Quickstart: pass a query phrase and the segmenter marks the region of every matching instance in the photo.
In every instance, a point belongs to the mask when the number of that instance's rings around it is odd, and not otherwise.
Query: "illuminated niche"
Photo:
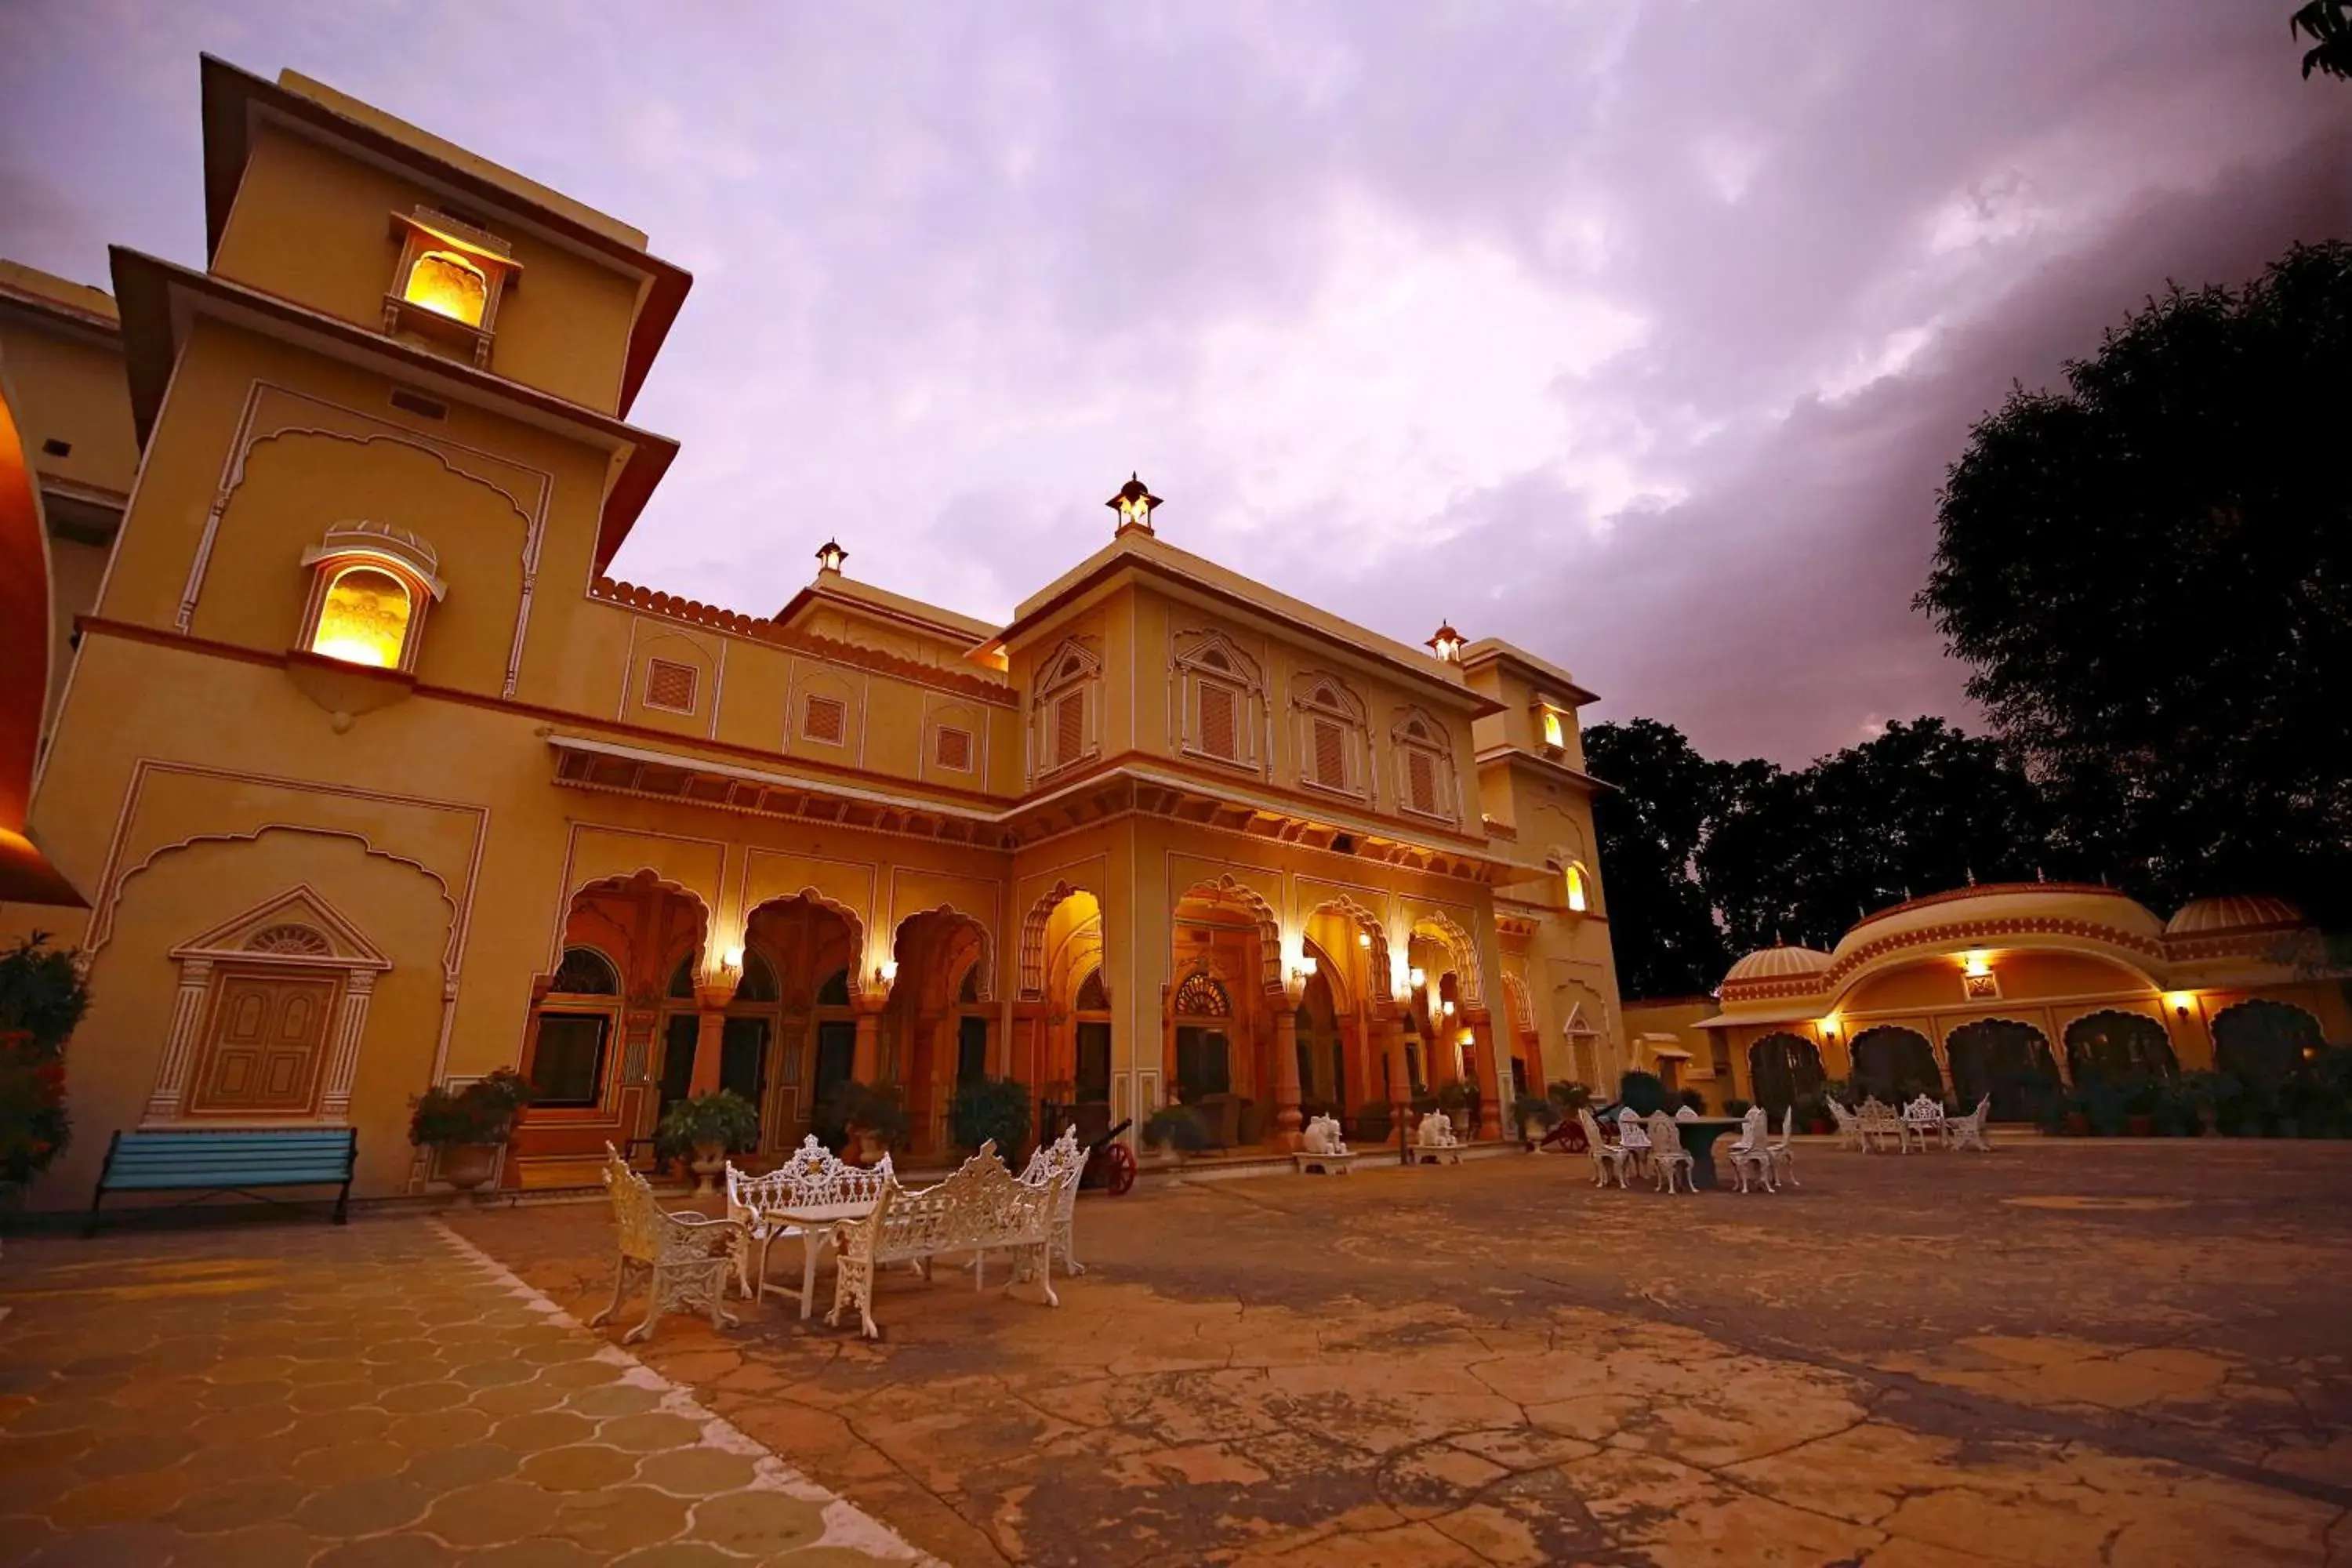
[[[313,577],[298,647],[313,655],[348,664],[406,672],[414,671],[427,610],[446,595],[446,585],[436,574],[437,556],[430,545],[412,533],[391,525],[363,521],[335,525],[301,560]]]
[[[409,214],[393,214],[393,229],[402,247],[384,300],[383,331],[389,335],[418,338],[458,351],[478,367],[488,368],[501,297],[519,283],[521,265],[514,260],[509,242],[451,215],[421,206]]]

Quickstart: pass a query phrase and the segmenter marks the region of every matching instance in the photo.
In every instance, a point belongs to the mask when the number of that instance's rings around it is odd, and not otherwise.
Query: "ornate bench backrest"
[[[660,1207],[648,1184],[607,1143],[607,1160],[603,1173],[612,1201],[620,1254],[632,1260],[650,1264],[660,1256],[661,1235],[667,1218]]]

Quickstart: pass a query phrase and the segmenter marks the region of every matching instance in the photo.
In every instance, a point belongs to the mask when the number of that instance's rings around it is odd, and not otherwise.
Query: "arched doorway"
[[[1095,893],[1060,882],[1034,904],[1024,922],[1019,964],[1021,988],[1007,1071],[1031,1087],[1038,1103],[1037,1130],[1041,1135],[1075,1122],[1082,1140],[1092,1142],[1108,1132],[1111,1120],[1115,1027],[1105,955],[1103,904]]]
[[[2178,1077],[2178,1065],[2168,1034],[2161,1023],[2147,1015],[2109,1008],[2075,1020],[2065,1028],[2064,1038],[2071,1075],[2078,1087],[2155,1079],[2168,1081]]]
[[[1929,1040],[1917,1031],[1898,1026],[1881,1026],[1863,1031],[1852,1040],[1854,1093],[1864,1096],[1874,1095],[1887,1103],[1901,1103],[1924,1093],[1941,1101],[1946,1089]]]
[[[1305,950],[1316,964],[1316,972],[1307,979],[1295,1014],[1297,1058],[1302,1119],[1326,1113],[1343,1120],[1349,1115],[1349,1078],[1341,1021],[1345,1005],[1332,974],[1336,965],[1311,942]]]
[[[836,1101],[855,1070],[858,970],[864,945],[863,931],[853,916],[811,891],[756,906],[746,920],[741,978],[728,1005],[721,1042],[721,1081],[761,1107],[761,1148],[772,1153],[790,1149],[810,1130],[838,1146],[843,1136]]]
[[[901,1087],[909,1123],[909,1142],[914,1151],[928,1152],[945,1146],[947,1120],[956,1080],[967,1059],[984,1073],[990,1032],[982,1003],[991,990],[991,944],[986,928],[974,917],[944,906],[908,916],[899,923],[893,939],[894,974],[880,1022],[880,1077]]]
[[[1997,1121],[2038,1121],[2061,1092],[2060,1079],[2047,1037],[2031,1025],[2010,1019],[1984,1019],[1959,1026],[1946,1037],[1955,1095],[1964,1111],[1971,1111],[1981,1097],[1990,1095],[1990,1117]]]
[[[1825,1079],[1818,1048],[1812,1040],[1789,1032],[1774,1032],[1753,1042],[1748,1049],[1752,1100],[1778,1120],[1800,1101],[1821,1092]]]
[[[1261,895],[1229,876],[1187,889],[1172,910],[1171,974],[1178,978],[1170,994],[1166,1072],[1176,1100],[1201,1108],[1205,1120],[1227,1146],[1253,1145],[1274,1130],[1276,1116],[1276,1011],[1292,1006],[1281,987],[1279,935],[1271,908]]]
[[[2217,1066],[2251,1084],[2273,1085],[2296,1073],[2308,1057],[2325,1046],[2325,1034],[2314,1015],[2290,1004],[2258,998],[2236,1004],[2216,1016],[2212,1024]]]

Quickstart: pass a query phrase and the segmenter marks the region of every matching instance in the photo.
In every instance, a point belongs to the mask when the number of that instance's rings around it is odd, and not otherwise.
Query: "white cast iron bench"
[[[803,1278],[799,1293],[802,1319],[813,1313],[814,1272],[836,1221],[867,1214],[893,1169],[887,1153],[872,1168],[845,1164],[810,1133],[781,1166],[766,1174],[753,1175],[727,1163],[725,1184],[729,1216],[744,1225],[751,1243],[737,1276],[741,1294],[754,1300],[777,1288],[768,1281],[768,1254],[775,1240],[798,1237],[803,1248]]]
[[[1349,1149],[1341,1135],[1341,1126],[1334,1117],[1325,1114],[1311,1119],[1303,1131],[1304,1146],[1292,1154],[1299,1173],[1315,1171],[1328,1174],[1348,1174],[1359,1155]]]
[[[1066,1277],[1086,1272],[1085,1266],[1075,1258],[1074,1223],[1076,1194],[1090,1152],[1077,1143],[1073,1122],[1058,1139],[1035,1150],[1017,1180],[1026,1186],[1050,1187],[1054,1192],[1052,1237],[1047,1268],[1059,1261]],[[977,1273],[985,1268],[986,1253],[976,1253],[968,1268]]]
[[[835,1300],[826,1321],[837,1325],[844,1311],[856,1307],[865,1338],[881,1337],[871,1310],[874,1289],[883,1266],[898,1261],[912,1262],[928,1281],[932,1258],[942,1252],[1014,1252],[1013,1278],[1005,1289],[1034,1279],[1040,1285],[1047,1305],[1059,1306],[1050,1278],[1055,1188],[1022,1183],[998,1160],[992,1140],[943,1183],[910,1192],[888,1176],[869,1215],[838,1223],[832,1233],[837,1259]],[[984,1282],[984,1272],[975,1269],[976,1289]]]
[[[739,1272],[748,1249],[749,1233],[739,1221],[664,1212],[646,1181],[608,1143],[604,1175],[612,1201],[619,1243],[613,1302],[591,1320],[589,1327],[599,1327],[617,1315],[630,1283],[640,1274],[649,1275],[646,1318],[625,1336],[625,1342],[635,1342],[650,1337],[660,1316],[673,1310],[707,1311],[713,1329],[736,1326],[737,1321],[722,1308],[729,1279]]]

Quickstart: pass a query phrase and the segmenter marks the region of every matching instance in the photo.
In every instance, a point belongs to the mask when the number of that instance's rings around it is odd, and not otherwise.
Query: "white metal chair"
[[[1856,1113],[1834,1099],[1828,1099],[1826,1104],[1835,1126],[1840,1147],[1859,1151],[1864,1148],[1862,1125]]]
[[[1677,1173],[1685,1191],[1695,1192],[1694,1158],[1683,1147],[1678,1128],[1673,1119],[1661,1110],[1651,1117],[1648,1131],[1651,1143],[1650,1161],[1658,1190],[1670,1194],[1675,1191]]]
[[[1628,1188],[1627,1171],[1633,1160],[1633,1152],[1605,1142],[1601,1129],[1589,1108],[1580,1107],[1577,1112],[1588,1142],[1588,1152],[1593,1165],[1593,1185],[1604,1188],[1612,1173],[1621,1190]]]
[[[1940,1102],[1923,1093],[1906,1105],[1901,1112],[1902,1147],[1906,1153],[1915,1140],[1923,1150],[1944,1143],[1945,1111]]]
[[[1652,1141],[1639,1114],[1628,1107],[1618,1112],[1619,1136],[1618,1146],[1625,1154],[1636,1171],[1647,1173],[1651,1170],[1650,1158]]]
[[[1949,1147],[1956,1152],[1970,1148],[1988,1152],[1990,1149],[1987,1131],[1990,1106],[1990,1093],[1980,1099],[1972,1113],[1966,1117],[1950,1119],[1945,1123],[1944,1130]]]
[[[1793,1175],[1793,1107],[1784,1111],[1780,1142],[1766,1141],[1765,1147],[1770,1175],[1775,1187],[1783,1181],[1791,1186],[1798,1185]]]
[[[1763,1191],[1774,1191],[1773,1164],[1768,1141],[1769,1133],[1767,1112],[1759,1105],[1744,1113],[1741,1133],[1738,1141],[1727,1147],[1727,1153],[1739,1184],[1739,1192],[1749,1192],[1749,1174],[1753,1173]]]
[[[749,1247],[748,1231],[739,1221],[662,1211],[650,1186],[609,1143],[603,1174],[611,1197],[617,1234],[617,1255],[613,1301],[590,1321],[590,1328],[599,1327],[617,1315],[630,1284],[640,1276],[647,1277],[648,1303],[645,1320],[625,1336],[625,1343],[648,1339],[661,1316],[672,1310],[707,1311],[712,1329],[736,1326],[737,1320],[722,1308],[728,1282],[739,1270]]]

